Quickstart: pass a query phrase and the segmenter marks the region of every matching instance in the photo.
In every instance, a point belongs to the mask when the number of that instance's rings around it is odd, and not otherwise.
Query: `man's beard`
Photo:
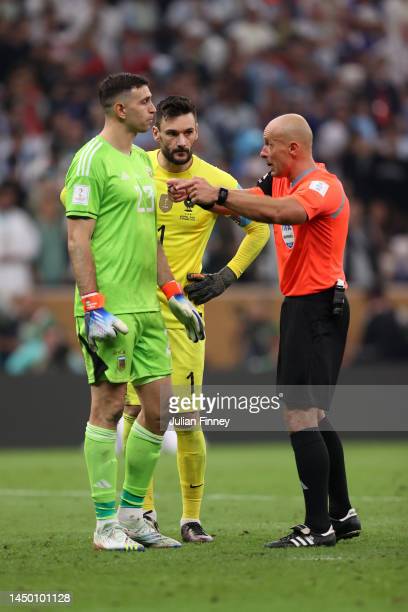
[[[161,149],[162,153],[167,160],[168,161],[173,164],[178,165],[183,165],[187,163],[191,160],[192,156],[193,155],[191,150],[186,151],[184,150],[178,150],[171,152],[167,149]],[[186,153],[187,157],[184,159],[179,159],[175,157],[175,153]]]

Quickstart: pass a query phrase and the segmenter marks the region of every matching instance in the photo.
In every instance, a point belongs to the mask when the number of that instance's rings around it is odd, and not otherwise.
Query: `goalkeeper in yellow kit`
[[[211,185],[232,189],[239,188],[237,181],[229,174],[193,155],[192,150],[198,137],[197,116],[195,106],[187,97],[171,96],[161,101],[157,106],[153,135],[160,148],[148,153],[152,163],[156,190],[157,227],[158,237],[162,244],[175,280],[179,282],[187,294],[198,306],[199,313],[204,316],[204,309],[202,304],[219,295],[242,274],[258,255],[268,241],[270,235],[269,226],[240,217],[234,219],[243,229],[246,234],[235,255],[220,272],[213,274],[201,274],[203,254],[217,219],[217,214],[186,202],[177,204],[173,202],[167,191],[167,179],[178,178],[204,177]],[[181,524],[182,539],[187,542],[209,542],[213,538],[205,532],[200,521],[200,509],[203,496],[206,458],[206,448],[204,435],[200,428],[177,431],[177,462],[180,480],[183,505]],[[199,393],[203,378],[205,351],[204,341],[194,344],[188,340],[184,328],[171,312],[164,297],[159,293],[161,308],[168,334],[172,358],[172,383],[175,388],[187,387]],[[134,420],[140,409],[140,402],[133,385],[128,383],[124,416],[124,446]],[[151,483],[144,501],[144,516],[156,526],[157,520],[153,497],[153,483]]]

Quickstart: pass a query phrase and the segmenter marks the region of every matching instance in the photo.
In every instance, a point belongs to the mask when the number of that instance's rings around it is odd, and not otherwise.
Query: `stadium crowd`
[[[243,187],[251,186],[267,169],[258,154],[263,141],[263,127],[271,117],[288,112],[300,113],[308,119],[315,136],[315,159],[324,161],[345,182],[352,206],[345,270],[351,285],[370,291],[385,282],[408,282],[408,218],[405,196],[408,191],[408,4],[403,0],[227,0],[109,0],[21,0],[0,1],[0,229],[0,355],[10,355],[9,346],[18,346],[8,315],[10,305],[40,285],[50,287],[72,282],[65,245],[64,214],[58,202],[67,167],[78,148],[102,128],[102,113],[95,96],[97,83],[108,73],[122,70],[144,74],[149,78],[155,102],[172,93],[190,96],[198,107],[200,132],[196,153],[235,175]],[[229,260],[224,246],[239,240],[239,229],[223,219],[217,226],[207,255],[206,269],[212,272]],[[274,283],[277,275],[272,242],[242,279]],[[31,302],[27,296],[14,329],[21,329]],[[150,134],[139,135],[137,143],[149,150],[155,146]]]

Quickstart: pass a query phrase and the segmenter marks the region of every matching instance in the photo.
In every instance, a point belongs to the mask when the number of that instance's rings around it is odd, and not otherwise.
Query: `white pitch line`
[[[341,556],[337,557],[333,556],[309,556],[305,557],[295,556],[291,556],[291,559],[302,561],[347,561],[353,558],[349,557],[345,558]]]
[[[292,500],[300,499],[301,495],[290,496],[280,495],[259,495],[227,494],[209,494],[205,496],[208,500],[219,501],[243,501],[247,500],[254,501],[274,501],[283,499]],[[361,502],[376,502],[380,501],[387,502],[397,502],[408,501],[408,496],[357,496],[353,495],[353,500],[357,500]]]
[[[23,489],[4,488],[0,490],[0,496],[9,497],[54,497],[69,498],[73,497],[86,498],[90,496],[90,492],[86,490],[77,490]],[[210,493],[205,496],[207,500],[214,501],[228,501],[232,502],[255,501],[261,501],[266,502],[284,500],[296,500],[301,498],[301,495],[295,496],[276,495],[238,494],[232,494]],[[392,503],[393,502],[408,502],[408,496],[353,496],[353,500],[361,502],[374,503],[379,501]],[[164,493],[156,495],[160,498],[178,497],[178,493]]]

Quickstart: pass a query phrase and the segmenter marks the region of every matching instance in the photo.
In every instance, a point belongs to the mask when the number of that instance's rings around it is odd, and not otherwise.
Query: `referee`
[[[264,144],[261,153],[271,170],[251,190],[216,190],[201,179],[170,182],[168,187],[179,196],[186,191],[194,203],[219,205],[257,221],[273,223],[281,290],[285,297],[281,312],[277,383],[285,398],[285,421],[289,431],[305,503],[305,523],[296,525],[288,535],[265,545],[271,548],[292,548],[335,545],[337,540],[359,536],[361,529],[360,521],[349,499],[342,443],[326,416],[343,357],[349,323],[349,306],[344,293],[345,283],[343,259],[349,221],[349,202],[339,178],[327,171],[324,165],[314,161],[312,154],[312,132],[304,117],[294,114],[285,114],[269,122],[264,131]]]

